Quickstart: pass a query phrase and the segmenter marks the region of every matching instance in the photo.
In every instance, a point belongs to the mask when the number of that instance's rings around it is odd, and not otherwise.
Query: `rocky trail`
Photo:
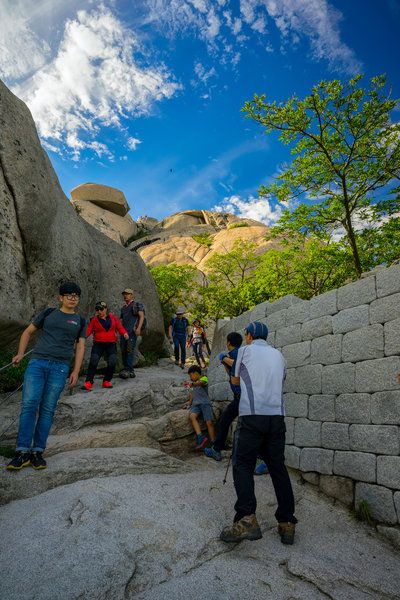
[[[232,521],[234,496],[231,469],[223,485],[229,452],[219,464],[194,451],[194,439],[186,412],[180,409],[189,396],[183,385],[188,375],[164,358],[157,367],[138,369],[136,379],[124,381],[116,379],[113,391],[103,390],[96,378],[94,391],[89,393],[79,391],[63,396],[59,404],[47,452],[48,468],[40,472],[27,467],[18,472],[6,472],[7,459],[1,457],[0,558],[0,600],[178,600],[192,596],[199,600],[215,600],[269,598],[276,600],[330,599],[339,600],[392,600],[400,598],[399,553],[371,526],[355,521],[346,508],[320,494],[295,472],[291,472],[299,522],[293,547],[280,544],[274,517],[275,497],[269,476],[258,477],[255,482],[259,504],[257,513],[264,537],[258,541],[228,545],[218,540],[221,529]],[[1,424],[6,423],[18,413],[20,401],[16,398],[0,409]],[[16,423],[7,435],[9,444],[15,440]]]

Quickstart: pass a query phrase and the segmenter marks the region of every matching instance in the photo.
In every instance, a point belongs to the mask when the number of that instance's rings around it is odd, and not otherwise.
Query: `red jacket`
[[[87,338],[94,332],[94,341],[101,342],[116,342],[116,329],[122,335],[127,334],[127,332],[122,325],[115,315],[109,313],[108,315],[111,319],[111,325],[110,330],[106,331],[101,322],[102,320],[95,316],[90,322],[87,328]]]

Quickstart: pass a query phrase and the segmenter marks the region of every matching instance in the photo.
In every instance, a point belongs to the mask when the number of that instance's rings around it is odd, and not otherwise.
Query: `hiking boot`
[[[178,366],[179,366],[179,361],[175,361],[175,365]]]
[[[265,475],[269,473],[266,463],[261,459],[258,458],[256,462],[256,466],[254,471],[254,475],[260,476],[265,474]]]
[[[217,451],[212,447],[210,448],[205,448],[204,453],[205,451],[205,455],[217,461],[221,461],[222,459],[221,452]]]
[[[186,366],[182,363],[179,365],[181,369],[184,369],[185,367]]]
[[[119,376],[119,377],[123,379],[127,379],[129,376],[129,371],[125,369],[124,369],[120,371]]]
[[[19,470],[23,467],[28,465],[30,462],[30,454],[29,452],[17,451],[14,457],[7,466],[6,468],[9,470]]]
[[[42,456],[42,452],[36,451],[38,452],[32,452],[31,455],[30,459],[30,463],[33,468],[37,470],[39,469],[43,469],[47,467],[47,463],[46,462],[43,458]]]
[[[84,383],[84,384],[81,388],[82,390],[91,391],[93,387],[92,383],[89,381],[88,381]]]
[[[109,388],[107,389],[113,388],[113,385],[108,381],[103,381],[102,386],[104,388]]]
[[[227,542],[238,542],[244,539],[253,540],[261,539],[262,534],[255,515],[244,517],[235,523],[234,523],[232,527],[227,527],[221,532],[220,537],[221,540]]]
[[[129,377],[131,378],[135,378],[136,376],[135,372],[133,371],[135,370],[133,370],[129,372]]]
[[[195,447],[196,450],[201,449],[207,441],[207,437],[201,434],[198,434],[197,437],[197,443]]]
[[[278,534],[279,534],[281,538],[281,542],[284,544],[290,544],[290,545],[294,543],[295,528],[295,524],[290,522],[281,522],[283,523],[278,523]]]

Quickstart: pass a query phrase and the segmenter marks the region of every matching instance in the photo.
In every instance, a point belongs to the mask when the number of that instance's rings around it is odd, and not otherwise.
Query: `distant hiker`
[[[235,433],[233,459],[233,476],[237,497],[233,527],[226,527],[221,533],[220,539],[226,542],[237,542],[243,539],[255,540],[262,537],[255,513],[257,504],[255,495],[253,474],[258,451],[267,464],[274,488],[278,504],[275,514],[278,524],[278,532],[283,544],[292,544],[294,540],[296,519],[294,515],[294,499],[290,479],[284,462],[285,432],[283,397],[283,384],[286,373],[286,362],[282,354],[267,343],[268,329],[266,325],[260,322],[251,322],[246,329],[246,345],[238,350],[235,369],[235,376],[231,378],[234,385],[240,385],[241,395],[239,406],[239,417]]]
[[[185,312],[184,308],[181,307],[176,310],[176,316],[171,321],[169,327],[169,338],[173,340],[174,345],[175,365],[179,366],[183,369],[185,365],[186,355],[186,341],[189,334],[190,336],[190,329],[188,320],[184,316]],[[179,360],[179,354],[180,358],[180,363]]]
[[[22,359],[32,334],[41,329],[41,335],[35,346],[25,373],[22,397],[22,406],[20,417],[15,457],[6,467],[10,470],[18,470],[29,464],[35,469],[44,469],[47,465],[43,456],[58,400],[64,388],[68,374],[70,360],[75,349],[74,367],[69,379],[70,388],[76,385],[83,357],[86,334],[86,323],[84,318],[74,312],[80,298],[81,290],[77,283],[67,282],[60,285],[59,292],[60,308],[45,308],[24,331],[21,336],[17,355],[12,359],[16,366]]]
[[[187,347],[192,346],[194,355],[196,359],[197,364],[201,367],[205,368],[206,366],[205,360],[203,355],[203,351],[205,348],[205,333],[204,328],[201,327],[199,319],[195,319],[193,322],[193,326],[188,340]]]
[[[99,360],[105,353],[107,357],[107,366],[102,385],[103,388],[112,388],[111,380],[113,376],[117,359],[117,343],[116,332],[120,333],[126,341],[129,340],[129,335],[115,315],[108,312],[107,303],[104,301],[98,301],[95,307],[96,314],[91,320],[87,329],[87,338],[93,333],[93,345],[85,383],[81,388],[89,391],[92,390],[94,378]]]
[[[213,444],[215,436],[214,429],[214,420],[211,403],[208,394],[208,380],[206,376],[201,376],[201,367],[194,365],[187,370],[191,380],[191,386],[192,390],[190,396],[189,403],[189,417],[194,430],[197,435],[197,441],[195,449],[201,449],[208,440],[201,432],[200,426],[198,422],[198,416],[202,415],[203,419],[207,426],[208,433]]]
[[[128,339],[121,337],[120,342],[123,364],[123,368],[118,375],[125,379],[129,377],[134,378],[135,374],[133,369],[134,355],[137,339],[140,335],[144,320],[144,308],[142,303],[133,300],[133,290],[127,287],[122,293],[125,304],[121,307],[120,319],[124,328],[128,334]]]

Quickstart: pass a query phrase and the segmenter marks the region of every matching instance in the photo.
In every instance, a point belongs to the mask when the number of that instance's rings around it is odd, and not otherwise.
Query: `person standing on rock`
[[[115,315],[108,312],[107,303],[104,301],[98,301],[95,307],[96,314],[91,320],[87,329],[87,338],[93,333],[93,343],[89,365],[85,383],[81,388],[88,391],[92,390],[94,378],[98,364],[100,359],[105,353],[107,357],[107,366],[102,385],[103,388],[112,388],[113,386],[110,382],[113,376],[117,358],[117,344],[116,331],[127,341],[129,340],[129,335]]]
[[[70,360],[75,348],[75,358],[74,365],[69,381],[71,388],[76,385],[83,357],[86,334],[86,321],[75,312],[82,290],[75,282],[65,282],[59,288],[60,309],[48,308],[44,309],[24,331],[21,336],[17,355],[13,359],[14,366],[19,364],[23,357],[31,336],[38,330],[41,330],[41,335],[34,349],[25,373],[22,396],[22,408],[20,416],[15,458],[6,466],[10,470],[18,470],[29,464],[35,469],[44,469],[47,465],[43,456],[58,400],[64,388],[68,374]]]
[[[193,326],[187,343],[187,347],[192,346],[194,355],[197,363],[199,367],[205,368],[206,366],[205,360],[203,354],[203,350],[205,350],[205,333],[204,329],[201,325],[199,319],[195,319],[192,324]]]
[[[183,369],[185,365],[186,355],[186,342],[187,338],[190,333],[189,321],[184,317],[185,311],[183,308],[177,308],[176,315],[171,321],[169,327],[169,338],[173,341],[174,345],[175,365],[179,366]],[[180,358],[180,363],[179,360],[179,354]]]
[[[294,498],[290,479],[284,462],[285,432],[283,397],[283,384],[286,373],[286,362],[282,354],[267,343],[268,329],[266,325],[260,322],[251,322],[246,329],[246,346],[239,349],[236,361],[235,376],[231,378],[234,385],[240,385],[241,393],[239,408],[239,417],[235,433],[233,457],[232,462],[234,483],[237,496],[233,526],[225,528],[221,533],[220,539],[226,542],[237,542],[243,539],[255,540],[261,538],[262,534],[255,515],[257,502],[254,491],[254,470],[258,453],[262,456],[269,470],[278,503],[275,515],[278,522],[278,532],[283,544],[292,544],[294,539],[296,519],[294,515]]]
[[[130,288],[125,288],[122,294],[125,303],[121,309],[120,320],[128,335],[128,339],[121,337],[120,342],[123,365],[123,368],[118,376],[124,379],[129,378],[134,378],[135,376],[133,365],[134,359],[134,355],[137,338],[141,335],[141,331],[144,320],[144,308],[142,304],[133,300],[133,290]]]

